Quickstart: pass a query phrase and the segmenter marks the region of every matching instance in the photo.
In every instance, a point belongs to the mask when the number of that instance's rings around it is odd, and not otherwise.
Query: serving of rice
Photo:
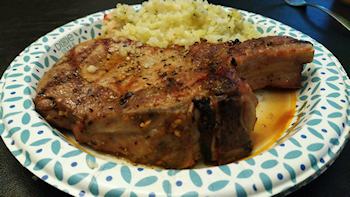
[[[241,41],[259,37],[259,33],[256,31],[251,23],[245,20],[240,12],[233,9],[229,12],[224,10],[222,6],[209,4],[207,1],[197,0],[150,0],[143,3],[138,13],[133,6],[118,4],[114,10],[105,16],[105,18],[102,29],[104,37],[116,39],[117,37],[121,36],[153,46],[163,48],[173,44],[177,44],[183,46],[187,46],[199,41],[203,38],[212,43],[223,42],[238,39]]]

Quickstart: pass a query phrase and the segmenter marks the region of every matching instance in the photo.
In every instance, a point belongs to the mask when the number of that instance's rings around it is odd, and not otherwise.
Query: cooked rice
[[[233,9],[229,12],[225,11],[221,6],[209,4],[207,1],[197,0],[150,0],[144,3],[137,13],[133,6],[118,4],[116,9],[109,13],[105,19],[102,29],[104,37],[109,37],[115,39],[121,36],[153,46],[164,47],[169,45],[176,44],[183,46],[187,46],[199,41],[203,38],[213,43],[238,39],[241,41],[254,38],[259,37],[259,33],[254,28],[252,24],[243,18],[242,14],[238,11]]]

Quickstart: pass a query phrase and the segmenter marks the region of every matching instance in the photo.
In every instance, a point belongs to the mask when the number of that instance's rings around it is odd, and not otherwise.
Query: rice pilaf
[[[106,15],[102,29],[104,38],[116,38],[121,36],[153,46],[163,48],[173,44],[177,44],[181,46],[187,46],[199,41],[203,38],[212,43],[223,42],[238,39],[241,41],[259,37],[259,32],[256,31],[251,23],[243,19],[242,14],[238,11],[233,9],[229,12],[225,11],[222,6],[209,4],[206,0],[150,0],[144,3],[137,13],[132,5],[118,4],[114,10]]]

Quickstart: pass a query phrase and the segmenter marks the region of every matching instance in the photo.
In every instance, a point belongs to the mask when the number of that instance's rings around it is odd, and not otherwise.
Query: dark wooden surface
[[[133,0],[129,1],[125,0],[116,1],[108,0],[103,1],[81,0],[70,1],[66,0],[58,1],[42,1],[38,0],[24,1],[0,0],[0,72],[3,73],[10,63],[23,49],[41,36],[58,27],[68,22],[95,12],[113,8],[118,2],[134,4],[143,2],[139,0]],[[218,0],[209,2],[237,8],[253,12],[272,18],[303,32],[318,41],[331,51],[339,60],[347,72],[350,73],[350,32],[348,31],[332,18],[323,12],[312,7],[302,8],[293,8],[286,5],[283,0],[273,0],[269,1],[257,0]],[[12,155],[4,144],[0,139],[0,196],[70,196],[65,193],[57,189],[41,180],[33,180],[33,174],[23,167]],[[348,143],[339,157],[331,167],[318,178],[289,196],[350,196],[350,144]],[[337,0],[309,0],[310,3],[316,3],[335,11],[350,21],[350,7]]]

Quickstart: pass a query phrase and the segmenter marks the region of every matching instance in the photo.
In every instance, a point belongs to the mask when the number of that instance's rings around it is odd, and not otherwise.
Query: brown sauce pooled
[[[254,148],[251,156],[247,157],[249,158],[253,157],[261,153],[271,147],[285,132],[291,123],[293,117],[295,113],[296,97],[295,90],[286,90],[266,89],[254,91],[259,100],[259,103],[256,110],[257,118],[258,118],[253,132],[251,134],[251,138],[254,144]]]
[[[253,142],[254,146],[252,153],[249,157],[241,159],[244,160],[253,157],[263,152],[268,149],[277,142],[285,132],[291,123],[295,113],[296,99],[296,95],[295,90],[269,89],[255,90],[254,92],[260,101],[256,109],[257,121],[254,130],[251,134],[251,138]],[[114,162],[118,162],[124,165],[132,166],[132,163],[124,159],[115,157],[115,156],[95,150],[84,144],[80,144],[76,142],[73,134],[69,131],[61,130],[62,134],[75,146],[81,150],[91,155]],[[196,165],[191,169],[204,168],[212,165],[205,165],[202,159],[196,162]],[[158,169],[158,167],[146,166],[138,164],[139,167],[146,167]]]

